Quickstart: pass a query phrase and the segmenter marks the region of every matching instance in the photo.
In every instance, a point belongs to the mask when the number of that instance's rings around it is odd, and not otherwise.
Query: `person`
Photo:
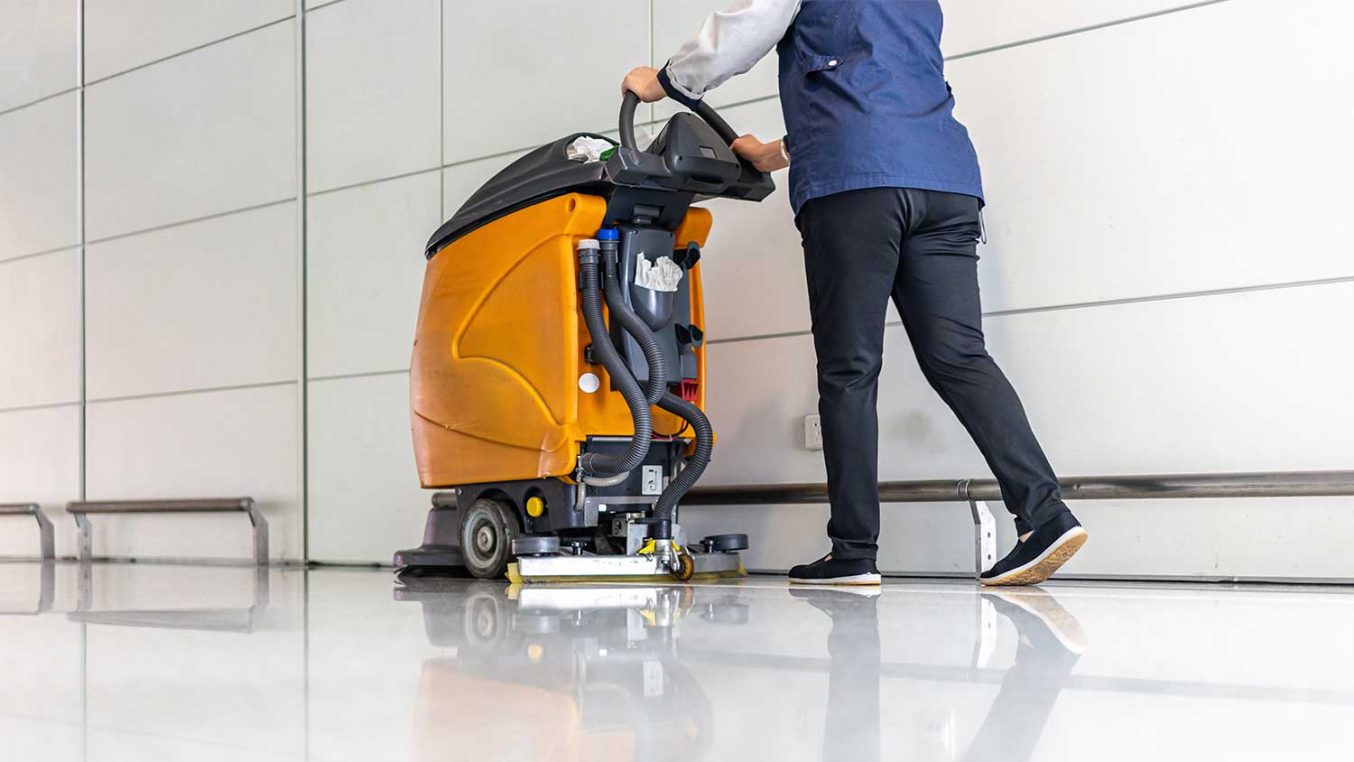
[[[1035,584],[1046,579],[1085,543],[1087,534],[1061,498],[1057,479],[1033,432],[1017,394],[984,347],[976,264],[983,195],[977,157],[965,128],[952,116],[955,100],[944,76],[941,50],[942,13],[938,0],[741,0],[717,13],[659,69],[639,66],[626,75],[621,86],[647,103],[669,97],[691,108],[710,90],[750,68],[773,48],[778,52],[780,100],[788,134],[769,143],[747,134],[731,144],[734,151],[763,172],[789,167],[789,197],[803,244],[830,504],[830,554],[790,570],[790,582],[814,584],[879,584],[876,556],[879,530],[877,390],[888,300],[894,301],[924,376],[967,429],[998,481],[1005,504],[1015,518],[1019,540],[1011,552],[980,576],[985,585]]]

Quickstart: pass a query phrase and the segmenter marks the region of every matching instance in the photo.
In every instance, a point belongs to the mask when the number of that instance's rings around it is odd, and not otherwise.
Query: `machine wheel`
[[[678,556],[678,565],[677,569],[673,570],[673,576],[680,581],[688,581],[693,578],[695,571],[695,565],[694,558],[687,551],[682,551]]]
[[[707,536],[703,539],[702,544],[711,551],[728,552],[734,552],[749,549],[747,534],[738,533],[736,534],[723,534]]]
[[[484,498],[475,500],[462,514],[459,531],[460,544],[466,567],[474,577],[486,580],[503,577],[512,558],[511,542],[520,533],[512,507],[500,501]]]

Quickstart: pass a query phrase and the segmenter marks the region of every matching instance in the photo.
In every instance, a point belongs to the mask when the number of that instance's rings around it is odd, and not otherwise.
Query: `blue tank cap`
[[[615,228],[602,228],[597,231],[596,239],[600,241],[619,241],[619,231]]]

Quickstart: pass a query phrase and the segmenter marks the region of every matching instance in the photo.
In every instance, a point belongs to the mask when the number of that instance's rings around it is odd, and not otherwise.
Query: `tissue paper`
[[[670,257],[662,256],[652,263],[645,257],[641,256],[637,261],[636,267],[635,284],[642,287],[657,291],[672,292],[676,291],[683,275],[682,269]]]
[[[610,141],[605,139],[583,136],[570,143],[566,149],[566,155],[569,160],[590,163],[600,161],[603,153],[613,148],[614,144]]]

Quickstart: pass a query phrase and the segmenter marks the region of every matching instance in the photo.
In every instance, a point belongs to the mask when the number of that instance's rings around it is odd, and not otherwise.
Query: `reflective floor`
[[[793,588],[770,576],[727,585],[508,588],[507,584],[419,580],[400,585],[386,570],[280,570],[164,565],[51,565],[0,563],[0,757],[4,760],[1003,760],[1268,760],[1349,759],[1354,752],[1354,589],[1067,583],[1004,593],[983,592],[968,583],[894,581],[878,592]]]

